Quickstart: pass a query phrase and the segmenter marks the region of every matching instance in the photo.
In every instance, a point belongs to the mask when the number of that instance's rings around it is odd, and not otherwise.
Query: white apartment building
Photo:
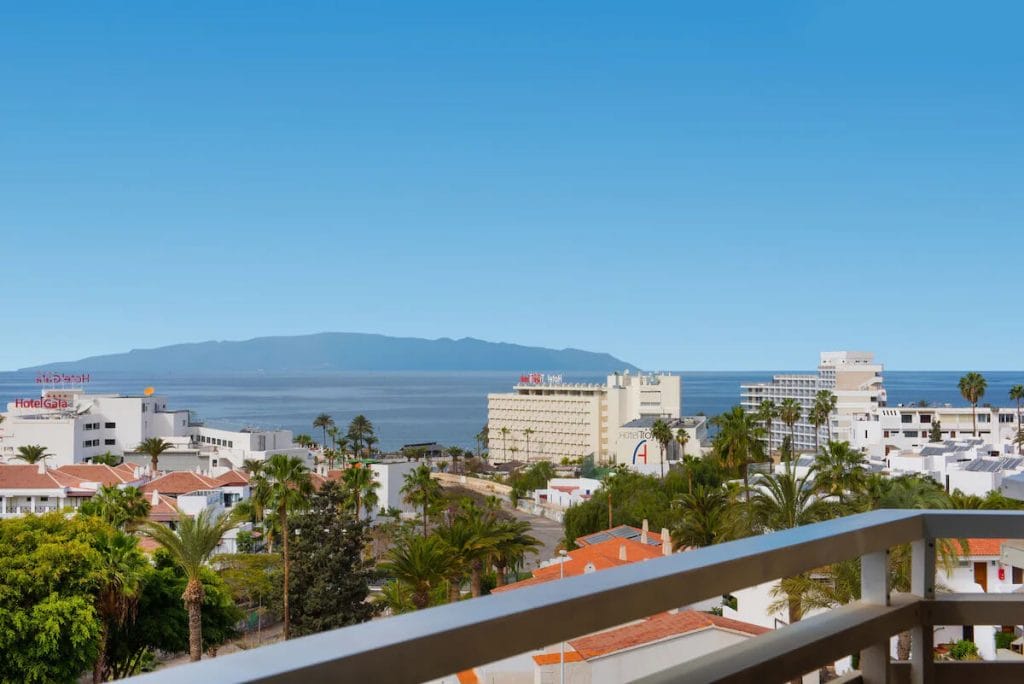
[[[817,374],[787,374],[774,376],[772,382],[741,385],[741,404],[747,412],[755,413],[763,400],[771,400],[778,406],[784,399],[796,399],[802,406],[801,420],[794,425],[794,449],[798,451],[813,450],[816,442],[815,429],[807,420],[807,414],[812,407],[818,390],[828,390],[836,396],[837,406],[830,420],[832,439],[853,442],[854,421],[859,417],[866,416],[886,405],[886,394],[883,386],[882,365],[874,363],[873,353],[868,352],[837,351],[821,353]],[[784,438],[790,435],[789,427],[776,419],[771,426],[772,439],[771,450],[779,450]],[[818,443],[824,443],[828,438],[829,427],[821,426],[817,436]]]
[[[161,468],[194,470],[198,466],[208,472],[215,468],[238,468],[246,458],[263,460],[271,453],[287,453],[309,457],[307,450],[294,446],[291,432],[286,430],[268,431],[251,430],[227,431],[195,424],[189,419],[189,410],[168,410],[166,397],[151,394],[143,395],[87,394],[82,388],[68,389],[42,389],[40,396],[20,398],[8,403],[0,427],[0,462],[11,462],[19,446],[42,445],[50,455],[46,463],[52,467],[86,462],[108,451],[140,466],[148,462],[148,458],[132,457],[132,451],[147,438],[162,438],[176,447],[161,458]]]
[[[930,407],[909,406],[883,407],[869,414],[854,416],[851,445],[876,458],[880,458],[894,450],[907,450],[920,449],[929,445],[932,431],[938,424],[941,440],[955,440],[973,437],[972,407],[943,405]],[[976,412],[977,422],[977,439],[993,445],[996,450],[1005,451],[1012,442],[1020,426],[1015,408],[1000,408],[978,407]]]
[[[488,448],[492,461],[531,460],[541,459],[557,462],[566,457],[577,458],[593,455],[598,462],[611,461],[617,428],[632,420],[647,416],[679,418],[681,409],[682,386],[679,376],[668,374],[632,374],[626,371],[609,375],[605,384],[564,383],[560,376],[547,376],[537,373],[522,376],[511,393],[493,393],[488,395]]]

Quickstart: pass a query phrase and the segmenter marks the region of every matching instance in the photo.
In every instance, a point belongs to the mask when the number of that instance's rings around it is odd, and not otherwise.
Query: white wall
[[[629,681],[658,672],[682,663],[745,641],[749,636],[726,631],[715,628],[709,628],[679,637],[660,641],[597,658],[588,660],[591,667],[593,684],[616,684],[620,682]]]
[[[404,484],[404,479],[406,475],[416,469],[420,464],[411,461],[409,462],[383,463],[376,463],[369,466],[373,473],[375,478],[380,484],[377,494],[379,499],[378,509],[396,508],[403,512],[414,512],[413,508],[403,501],[403,496],[400,491]],[[372,513],[375,520],[378,516],[379,510]]]

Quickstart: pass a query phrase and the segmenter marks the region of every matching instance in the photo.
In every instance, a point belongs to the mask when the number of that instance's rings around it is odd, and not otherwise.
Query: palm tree
[[[262,473],[265,466],[265,461],[254,459],[245,459],[241,467],[241,470],[247,473],[251,477],[257,476]]]
[[[654,421],[651,430],[651,435],[660,444],[660,470],[661,478],[664,479],[664,471],[665,453],[669,444],[673,441],[674,437],[671,429],[666,421],[660,418]]]
[[[14,459],[22,461],[28,464],[36,464],[42,461],[45,465],[45,459],[51,455],[46,451],[46,447],[39,445],[26,445],[17,447]]]
[[[199,661],[202,655],[202,604],[206,594],[201,581],[202,568],[214,553],[225,533],[235,525],[236,520],[234,515],[222,515],[218,517],[213,508],[206,508],[195,516],[180,515],[176,531],[155,522],[146,522],[145,533],[169,552],[173,560],[185,573],[188,582],[182,596],[188,613],[190,660]]]
[[[864,468],[866,461],[862,453],[850,448],[850,443],[829,441],[815,456],[816,485],[821,492],[844,499],[848,494],[854,494],[860,491],[866,475]]]
[[[1016,384],[1011,387],[1009,391],[1009,399],[1016,401],[1017,409],[1017,419],[1018,431],[1021,429],[1021,401],[1024,400],[1024,385]],[[1018,445],[1018,453],[1021,453],[1020,447]]]
[[[93,684],[104,681],[109,673],[109,665],[107,661],[109,635],[112,629],[121,625],[134,611],[148,563],[138,547],[137,538],[119,530],[113,531],[100,530],[96,535],[95,546],[101,561],[96,598],[96,606],[100,619],[100,633],[97,658],[94,665],[93,674]]]
[[[791,460],[784,470],[770,475],[764,475],[757,481],[758,491],[750,498],[750,511],[755,531],[766,532],[789,529],[824,520],[831,516],[831,506],[821,498],[810,484],[814,477],[815,470],[812,466],[805,476],[797,477]],[[791,624],[801,619],[804,611],[799,595],[787,592],[788,618]]]
[[[501,537],[494,546],[493,560],[496,571],[496,586],[504,586],[508,580],[507,575],[509,568],[518,566],[527,553],[536,553],[541,544],[539,540],[529,534],[532,528],[529,522],[520,520],[503,520],[498,523],[502,533]]]
[[[820,418],[827,428],[827,435],[828,441],[832,441],[831,424],[831,415],[836,410],[837,404],[837,398],[835,394],[826,389],[817,391],[814,402],[814,407],[817,411]]]
[[[346,435],[339,437],[337,444],[337,453],[341,458],[343,465],[346,461],[347,457],[347,451],[352,445],[350,438]],[[333,469],[333,464],[331,466]]]
[[[679,445],[680,451],[680,461],[685,457],[685,448],[690,438],[689,434],[685,428],[681,428],[676,432],[675,439],[676,443]]]
[[[526,462],[528,466],[530,462],[530,448],[529,450],[530,437],[534,432],[534,430],[529,428],[522,430],[526,440]]]
[[[333,418],[329,414],[321,413],[313,420],[312,425],[313,427],[322,429],[323,433],[323,447],[326,448],[327,440],[327,430],[335,425]]]
[[[151,506],[145,496],[135,487],[127,487],[123,489],[112,485],[100,487],[92,497],[81,504],[78,509],[78,515],[92,516],[100,518],[112,526],[121,530],[134,529],[148,517]]]
[[[731,523],[729,513],[732,502],[726,491],[720,487],[708,487],[698,484],[693,490],[683,495],[680,500],[682,514],[679,521],[672,531],[671,536],[678,548],[703,547],[726,541],[731,538]]]
[[[389,552],[386,560],[378,565],[381,571],[409,588],[411,592],[411,600],[416,609],[426,608],[430,602],[431,591],[447,579],[454,556],[451,548],[439,537],[434,535],[428,536],[404,535]]]
[[[485,424],[479,433],[475,437],[477,445],[477,455],[479,458],[482,454],[482,450],[488,445],[489,435],[488,425]]]
[[[347,434],[353,445],[354,451],[354,455],[358,458],[360,445],[365,445],[369,450],[370,444],[367,440],[374,436],[374,427],[370,421],[363,415],[361,414],[354,417],[349,425]]]
[[[719,432],[715,439],[716,450],[727,466],[743,478],[745,489],[749,489],[749,463],[760,460],[762,455],[761,448],[761,429],[757,424],[756,416],[745,412],[741,406],[734,406],[731,410],[713,418],[712,422],[719,427]]]
[[[374,491],[380,488],[380,484],[374,477],[373,471],[368,467],[351,467],[345,470],[343,477],[343,485],[353,508],[355,517],[359,519],[361,509],[365,508],[368,520],[379,499]]]
[[[817,453],[820,447],[819,441],[820,435],[820,427],[828,421],[828,416],[823,414],[822,406],[815,404],[808,410],[807,419],[810,424],[814,427],[815,447],[815,453]]]
[[[507,455],[507,437],[510,432],[509,428],[503,426],[500,431],[502,437],[503,449],[503,458],[506,462],[508,460]]]
[[[978,403],[983,396],[987,387],[987,382],[981,374],[976,372],[967,372],[959,381],[959,390],[964,399],[972,405],[973,436],[977,436],[977,431],[976,408]]]
[[[795,424],[801,419],[802,413],[802,408],[800,404],[796,399],[790,398],[786,398],[781,403],[779,407],[778,416],[783,423],[788,426],[790,433],[790,459],[796,454],[795,434]]]
[[[264,473],[268,484],[267,489],[268,507],[276,511],[283,545],[283,603],[284,639],[288,640],[290,623],[289,609],[290,565],[288,516],[290,511],[301,510],[307,506],[312,490],[310,475],[302,459],[284,454],[274,454],[267,461]]]
[[[757,420],[764,423],[767,437],[767,454],[770,458],[772,451],[772,436],[773,422],[778,416],[778,408],[774,401],[770,399],[765,399],[760,404],[756,413]]]
[[[439,483],[432,478],[429,466],[423,464],[405,475],[403,487],[399,490],[404,496],[404,502],[422,509],[423,536],[426,537],[428,533],[428,512],[441,498],[441,488]]]
[[[159,468],[159,456],[173,448],[173,445],[159,438],[148,438],[139,444],[136,448],[136,452],[145,454],[150,456],[151,460],[151,471],[154,477]]]
[[[446,449],[446,454],[450,457],[452,466],[452,472],[460,472],[459,463],[459,459],[466,455],[470,454],[470,452],[465,452],[460,448],[456,446],[451,446]]]
[[[327,428],[327,433],[331,440],[331,449],[334,450],[334,445],[338,443],[338,435],[342,434],[338,431],[338,427],[335,425],[330,426],[332,427]]]
[[[305,434],[299,434],[294,436],[293,441],[300,446],[306,448],[310,448],[313,444],[313,439],[309,435]]]

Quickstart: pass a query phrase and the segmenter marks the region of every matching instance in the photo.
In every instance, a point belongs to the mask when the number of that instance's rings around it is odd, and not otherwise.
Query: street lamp
[[[565,642],[564,640],[560,642],[560,684],[565,684]],[[559,550],[560,560],[560,579],[564,579],[564,563],[567,556],[567,552],[564,548]]]

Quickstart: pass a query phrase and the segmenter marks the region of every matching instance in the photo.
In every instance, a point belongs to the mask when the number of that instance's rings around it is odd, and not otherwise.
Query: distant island
[[[243,341],[212,341],[174,345],[51,363],[19,370],[26,371],[44,370],[85,372],[122,371],[167,372],[247,371],[284,372],[323,371],[589,371],[637,370],[635,366],[607,354],[568,348],[559,350],[485,341],[473,338],[428,340],[371,334],[331,332],[296,336],[261,337]]]

